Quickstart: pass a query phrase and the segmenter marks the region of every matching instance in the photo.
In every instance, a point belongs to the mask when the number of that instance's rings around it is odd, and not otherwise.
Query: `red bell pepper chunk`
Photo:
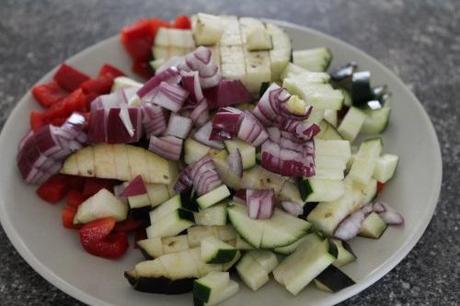
[[[130,217],[124,221],[117,223],[114,229],[114,232],[126,232],[126,233],[135,231],[139,229],[139,228],[143,228],[145,227],[145,223],[144,221],[139,219],[135,219],[131,217]]]
[[[87,98],[82,90],[83,89],[77,89],[65,98],[60,101],[44,112],[45,123],[49,123],[52,120],[56,118],[67,118],[74,112],[86,112],[87,108]]]
[[[90,77],[76,69],[66,64],[62,64],[54,75],[54,79],[60,87],[69,92],[71,92],[79,88],[83,82],[90,79]]]
[[[177,29],[191,29],[191,22],[189,17],[185,15],[180,15],[176,17],[174,22],[173,23],[173,27]]]
[[[115,67],[109,64],[105,64],[100,68],[99,72],[99,76],[110,76],[113,78],[119,77],[121,76],[125,76],[125,75],[122,71]]]
[[[83,188],[83,195],[88,198],[94,195],[102,189],[104,188],[110,191],[113,191],[113,186],[118,183],[114,180],[107,179],[93,178],[86,178],[85,181]]]
[[[32,94],[39,104],[46,108],[51,106],[64,98],[68,95],[68,92],[60,87],[56,81],[50,81],[52,82],[37,85],[32,88]]]
[[[89,253],[96,256],[113,259],[120,257],[125,253],[129,246],[127,233],[123,232],[112,232],[115,226],[116,221],[112,218],[105,218],[103,219],[96,220],[85,225],[79,230],[80,237],[80,241],[84,249]]]
[[[64,208],[62,212],[62,222],[64,227],[70,229],[77,229],[81,228],[81,225],[75,224],[73,222],[75,215],[77,211],[77,208],[68,206]]]
[[[154,38],[154,30],[152,26],[150,20],[142,19],[129,26],[124,27],[121,32],[121,40],[123,45],[131,57],[135,61],[148,61],[151,56],[151,49],[153,44]]]
[[[30,125],[32,130],[35,131],[36,131],[45,124],[44,115],[42,112],[34,111],[33,110],[30,114]]]
[[[67,177],[63,175],[58,174],[51,177],[41,185],[39,187],[36,191],[37,195],[43,200],[53,204],[58,202],[66,196],[69,191],[69,181]]]
[[[149,63],[150,62],[134,62],[132,67],[132,71],[134,72],[145,79],[150,79],[154,74],[154,72],[152,68]]]
[[[89,94],[92,93],[98,95],[100,95],[110,93],[113,83],[113,79],[111,75],[101,75],[96,78],[88,80],[82,83],[81,88],[85,94]]]
[[[84,202],[84,201],[88,198],[84,196],[82,192],[71,190],[68,194],[67,199],[67,203],[66,201],[67,207],[78,208],[80,204]]]

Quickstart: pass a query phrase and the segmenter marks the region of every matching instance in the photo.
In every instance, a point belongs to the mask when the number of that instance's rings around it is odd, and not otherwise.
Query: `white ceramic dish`
[[[309,287],[295,298],[273,281],[255,293],[241,285],[240,293],[224,305],[317,305],[331,305],[347,299],[371,285],[395,267],[408,253],[420,238],[429,223],[437,203],[441,185],[442,171],[441,155],[437,138],[429,118],[416,98],[394,74],[368,55],[341,41],[313,30],[283,22],[276,22],[286,29],[292,39],[295,49],[323,46],[330,47],[334,56],[332,67],[353,60],[358,62],[360,69],[371,70],[373,84],[387,84],[393,94],[391,123],[384,135],[384,151],[398,154],[401,159],[396,177],[385,188],[383,198],[405,216],[406,222],[402,228],[390,227],[380,240],[357,238],[350,243],[358,257],[357,261],[343,268],[358,283],[336,294],[329,294]],[[132,290],[123,276],[123,271],[142,259],[140,252],[132,250],[120,261],[111,261],[89,255],[80,246],[77,233],[64,229],[61,224],[61,208],[41,202],[35,194],[35,187],[24,184],[19,175],[15,161],[17,144],[28,128],[30,110],[38,108],[29,91],[18,103],[5,125],[0,138],[0,218],[8,237],[24,259],[40,274],[54,285],[75,298],[92,305],[190,305],[192,301],[190,294],[174,296],[144,294]],[[130,71],[130,60],[120,44],[118,37],[111,37],[71,57],[67,62],[94,76],[103,63],[112,63],[126,72]],[[39,83],[45,82],[51,78],[54,70],[42,78]]]

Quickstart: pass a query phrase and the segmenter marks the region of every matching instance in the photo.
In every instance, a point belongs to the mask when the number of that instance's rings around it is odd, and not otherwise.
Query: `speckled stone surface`
[[[289,0],[267,1],[179,1],[173,0],[69,1],[11,1],[1,0],[0,5],[0,125],[4,123],[16,102],[42,75],[71,55],[96,42],[117,33],[120,27],[144,16],[157,16],[171,18],[178,14],[205,11],[281,19],[308,26],[339,38],[363,50],[383,63],[399,76],[418,96],[433,121],[442,147],[444,175],[441,196],[435,215],[423,237],[410,254],[396,268],[375,284],[343,304],[350,305],[460,305],[460,200],[459,176],[460,160],[460,89],[460,0],[446,0],[339,1],[325,0],[311,1]],[[13,248],[2,230],[0,230],[0,305],[80,305],[76,301],[48,283],[30,268]]]

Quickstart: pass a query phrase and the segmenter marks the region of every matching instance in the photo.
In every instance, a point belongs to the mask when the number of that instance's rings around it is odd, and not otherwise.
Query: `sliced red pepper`
[[[109,64],[105,64],[100,68],[99,72],[99,76],[110,76],[113,78],[119,77],[121,76],[125,76],[125,75],[122,71],[115,67]]]
[[[126,233],[135,231],[139,229],[140,228],[144,228],[146,223],[142,220],[136,219],[129,217],[129,218],[121,222],[117,223],[114,229],[114,232],[126,232]]]
[[[70,229],[77,229],[81,228],[81,225],[75,224],[74,225],[73,221],[78,208],[66,206],[68,207],[64,207],[63,211],[62,212],[62,222],[64,227]]]
[[[85,94],[89,94],[91,93],[99,95],[110,93],[113,83],[113,77],[110,75],[101,75],[96,78],[88,80],[82,83],[81,88]]]
[[[87,98],[84,93],[81,89],[77,89],[65,98],[60,101],[44,112],[44,119],[45,123],[49,123],[56,118],[67,118],[74,112],[87,112]]]
[[[132,67],[132,71],[134,72],[145,79],[150,79],[154,74],[154,72],[152,68],[149,63],[150,62],[134,62]]]
[[[32,130],[35,131],[36,131],[45,124],[44,115],[42,112],[34,111],[33,110],[30,114],[30,125]]]
[[[37,85],[32,88],[32,94],[39,104],[46,108],[51,106],[66,97],[69,93],[65,90],[60,87],[57,82],[53,80],[52,82]]]
[[[43,200],[53,204],[58,202],[66,196],[69,191],[69,181],[66,176],[58,174],[51,177],[41,185],[39,187],[36,191],[37,195]]]
[[[113,188],[116,183],[117,185],[117,181],[108,179],[92,178],[87,178],[85,181],[83,188],[83,195],[88,198],[94,195],[102,189],[104,188],[110,191],[113,191]]]
[[[84,201],[88,198],[84,196],[82,192],[71,190],[68,194],[66,203],[67,207],[78,208],[80,204],[84,202]]]
[[[67,64],[62,64],[54,75],[54,79],[61,88],[69,92],[71,92],[79,88],[83,82],[91,78],[87,75]]]
[[[121,232],[112,232],[115,226],[116,221],[112,218],[105,218],[103,219],[96,220],[85,225],[79,230],[80,237],[80,241],[83,247],[87,252],[96,256],[113,259],[120,257],[125,253],[129,246],[127,233]]]
[[[377,184],[377,194],[380,194],[383,190],[385,185],[386,184],[378,181]]]
[[[121,32],[121,40],[123,45],[131,57],[135,61],[148,61],[151,56],[151,49],[153,44],[154,36],[154,30],[152,26],[150,20],[142,19],[129,26],[124,27]]]
[[[189,17],[185,15],[180,15],[176,17],[174,22],[173,23],[173,27],[177,29],[191,29],[191,22]]]

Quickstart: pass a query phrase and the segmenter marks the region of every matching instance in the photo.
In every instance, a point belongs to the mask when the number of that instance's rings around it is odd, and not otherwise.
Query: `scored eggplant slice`
[[[374,95],[371,88],[370,83],[370,71],[361,71],[353,73],[352,78],[351,91],[352,101],[353,105],[358,107],[366,105],[367,102],[374,99]]]
[[[347,80],[351,80],[351,78],[353,74],[357,68],[357,63],[352,61],[344,65],[334,69],[330,74],[331,76],[332,81],[337,82],[343,82]]]

